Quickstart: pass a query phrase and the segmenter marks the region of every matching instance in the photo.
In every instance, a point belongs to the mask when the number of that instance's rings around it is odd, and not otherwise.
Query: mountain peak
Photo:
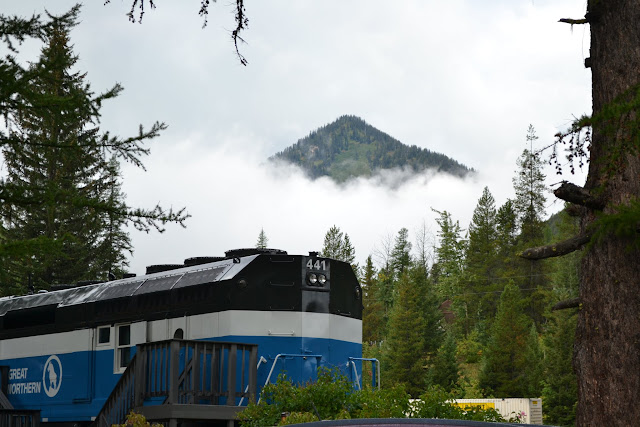
[[[337,182],[343,182],[351,178],[371,175],[380,170],[398,168],[410,168],[416,173],[429,169],[461,177],[473,171],[462,164],[442,154],[412,145],[408,146],[370,125],[360,118],[352,115],[343,115],[333,122],[314,131],[287,148],[271,157],[272,160],[279,159],[298,165],[313,179],[323,176],[329,176]]]

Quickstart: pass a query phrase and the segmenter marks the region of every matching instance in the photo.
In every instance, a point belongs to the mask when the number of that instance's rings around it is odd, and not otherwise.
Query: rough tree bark
[[[640,251],[630,245],[637,236],[607,236],[598,240],[587,250],[582,263],[580,293],[581,308],[577,327],[574,354],[574,365],[578,379],[578,395],[577,426],[617,425],[624,426],[638,425],[640,418],[640,310]],[[640,83],[640,3],[636,0],[588,0],[588,17],[591,28],[591,57],[593,114],[596,118],[606,106],[614,104],[615,98]],[[604,214],[615,212],[615,205],[626,204],[632,199],[640,196],[640,160],[637,149],[630,149],[631,139],[638,137],[638,130],[628,130],[638,125],[637,111],[631,111],[612,121],[594,122],[588,175],[585,189],[604,202]],[[595,211],[585,208],[581,221],[582,233],[595,219]],[[614,131],[605,126],[614,124]]]

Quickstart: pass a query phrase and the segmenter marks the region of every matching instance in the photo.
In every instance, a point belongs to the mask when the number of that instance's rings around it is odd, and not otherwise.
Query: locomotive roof
[[[0,316],[4,316],[7,312],[54,305],[61,307],[127,297],[155,292],[181,288],[231,279],[256,258],[258,254],[231,258],[206,264],[192,266],[136,277],[77,287],[68,289],[22,296],[15,296],[0,298]]]

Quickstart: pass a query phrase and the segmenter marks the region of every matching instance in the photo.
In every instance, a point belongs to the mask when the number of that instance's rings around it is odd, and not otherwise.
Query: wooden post
[[[177,403],[178,393],[179,360],[180,343],[179,340],[170,340],[170,354],[168,359],[169,363],[169,394],[167,402],[169,404],[173,404]]]
[[[206,344],[196,342],[193,345],[193,387],[193,403],[197,403],[200,398],[200,380],[201,382],[200,373],[200,352],[206,348]]]
[[[135,408],[143,405],[144,399],[144,387],[146,383],[146,368],[147,348],[143,345],[137,345],[137,353],[134,359],[135,366],[131,367],[134,369],[134,389],[133,408]]]
[[[248,402],[255,402],[256,398],[257,384],[257,346],[252,346],[251,348],[249,364],[249,379],[248,383],[249,387],[249,395]]]
[[[228,394],[226,405],[235,405],[236,387],[236,380],[237,374],[236,370],[237,364],[237,344],[232,344],[229,349],[228,361],[227,382],[227,388]]]
[[[224,352],[222,344],[214,343],[212,355],[211,366],[211,379],[212,391],[214,391],[214,400],[213,404],[220,404],[220,397],[222,390],[221,382],[222,382],[221,376],[221,372],[224,360]]]

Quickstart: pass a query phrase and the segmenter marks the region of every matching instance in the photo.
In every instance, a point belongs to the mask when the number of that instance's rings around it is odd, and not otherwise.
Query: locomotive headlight
[[[318,276],[318,280],[319,284],[323,286],[326,283],[327,279],[325,275],[323,274],[319,274]]]
[[[310,273],[308,276],[308,280],[311,285],[315,285],[317,283],[318,279],[317,275],[314,273]]]

